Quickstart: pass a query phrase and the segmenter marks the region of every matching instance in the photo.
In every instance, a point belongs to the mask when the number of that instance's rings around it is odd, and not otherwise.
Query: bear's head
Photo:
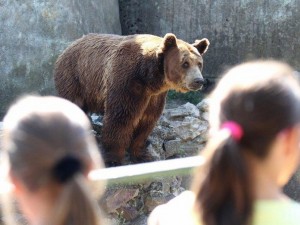
[[[162,45],[161,46],[160,53],[163,58],[163,65],[165,76],[165,81],[168,87],[177,91],[181,92],[194,91],[202,88],[202,87],[205,82],[201,72],[203,68],[203,60],[202,56],[207,50],[210,43],[206,38],[200,40],[196,40],[194,44],[190,44],[179,39],[177,39],[175,35],[169,33],[164,36]]]

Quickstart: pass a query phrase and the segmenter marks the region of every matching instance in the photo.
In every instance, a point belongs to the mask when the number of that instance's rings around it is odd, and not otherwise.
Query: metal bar
[[[91,171],[88,176],[90,180],[94,182],[101,181],[106,181],[108,185],[119,184],[131,184],[138,183],[159,177],[163,177],[181,175],[186,175],[191,173],[194,168],[203,165],[204,161],[203,157],[199,156],[190,157],[182,158],[160,161],[138,164],[116,167],[100,169]],[[11,190],[11,186],[4,177],[0,176],[0,194],[5,194]]]
[[[185,175],[190,173],[196,167],[203,165],[204,161],[203,157],[199,156],[193,156],[195,157],[190,157],[174,159],[162,161],[158,161],[146,163],[130,165],[123,166],[103,169],[94,170],[89,173],[89,178],[93,181],[97,181],[106,180],[109,185],[116,184],[124,184],[135,183],[140,182],[158,177],[170,176],[175,175]]]

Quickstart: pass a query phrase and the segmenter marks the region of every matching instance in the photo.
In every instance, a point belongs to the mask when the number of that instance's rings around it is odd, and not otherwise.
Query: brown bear
[[[129,149],[130,155],[134,161],[150,161],[151,157],[147,152],[145,146],[148,136],[153,129],[164,108],[167,92],[171,89],[181,92],[200,89],[204,82],[201,72],[203,67],[203,55],[208,48],[210,42],[206,39],[196,40],[193,45],[176,38],[175,34],[167,34],[162,38],[157,36],[145,34],[125,36],[102,34],[89,34],[77,40],[68,47],[59,57],[55,65],[54,78],[57,91],[60,96],[73,102],[83,109],[86,113],[91,112],[104,114],[102,134],[102,144],[104,149],[107,165],[122,164],[125,154],[125,150]]]

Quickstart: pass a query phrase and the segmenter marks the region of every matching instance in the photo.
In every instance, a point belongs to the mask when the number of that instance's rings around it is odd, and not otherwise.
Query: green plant
[[[167,100],[177,100],[175,99],[183,100],[189,102],[193,104],[197,104],[204,98],[204,94],[199,91],[193,91],[185,93],[180,93],[172,90],[170,91],[169,91],[167,96]]]

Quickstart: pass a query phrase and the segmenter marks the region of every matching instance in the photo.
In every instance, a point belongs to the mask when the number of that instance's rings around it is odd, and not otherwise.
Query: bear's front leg
[[[150,134],[155,126],[157,121],[162,113],[165,104],[165,100],[167,92],[157,95],[151,97],[147,107],[144,112],[137,126],[134,131],[131,143],[129,148],[130,150],[130,154],[132,161],[137,162],[144,162],[153,161],[153,157],[147,150],[147,139]]]

